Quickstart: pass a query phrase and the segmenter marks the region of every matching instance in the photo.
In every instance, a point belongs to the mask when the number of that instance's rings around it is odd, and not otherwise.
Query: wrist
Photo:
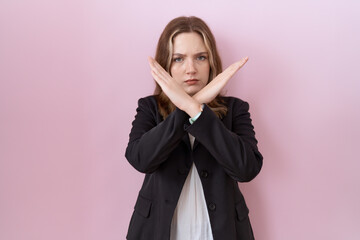
[[[193,102],[193,103],[189,105],[188,110],[186,111],[191,118],[193,118],[199,114],[201,111],[202,113],[202,104],[201,104],[197,102]]]

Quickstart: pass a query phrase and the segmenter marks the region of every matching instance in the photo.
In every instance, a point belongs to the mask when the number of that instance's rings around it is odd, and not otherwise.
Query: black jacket
[[[237,98],[231,97],[223,97],[228,108],[227,115],[220,120],[206,104],[200,117],[193,124],[189,124],[189,116],[183,111],[177,108],[164,121],[159,113],[155,97],[150,96],[139,99],[137,113],[133,122],[128,144],[125,155],[131,165],[140,172],[146,173],[144,181],[138,196],[130,222],[127,236],[129,240],[169,240],[172,217],[184,183],[191,166],[194,161],[200,176],[208,209],[214,240],[243,240],[254,239],[248,213],[248,209],[243,196],[239,189],[237,182],[247,182],[251,180],[260,172],[263,158],[257,147],[257,142],[251,121],[248,103]],[[187,132],[196,137],[192,151]]]

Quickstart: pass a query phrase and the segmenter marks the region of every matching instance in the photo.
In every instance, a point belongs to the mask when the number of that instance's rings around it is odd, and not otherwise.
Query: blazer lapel
[[[188,133],[184,134],[184,135],[182,139],[182,142],[184,142],[190,151],[191,149],[191,145]],[[193,147],[193,151],[194,151],[196,147],[197,147],[199,143],[195,137],[195,139]]]
[[[200,141],[197,141],[196,137],[195,139],[193,149],[194,151],[197,146],[198,146],[199,142]]]
[[[187,133],[185,134],[184,135],[182,139],[182,142],[184,142],[188,148],[189,149],[191,150],[191,146],[189,137]]]

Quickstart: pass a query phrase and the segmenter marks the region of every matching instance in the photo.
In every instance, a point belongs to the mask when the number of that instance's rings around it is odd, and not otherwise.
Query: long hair
[[[212,81],[218,74],[222,72],[222,65],[220,57],[217,51],[215,38],[214,37],[206,23],[202,19],[192,16],[190,17],[178,17],[169,22],[163,31],[159,39],[155,55],[155,59],[170,75],[170,69],[172,61],[173,49],[173,40],[178,34],[194,32],[199,34],[203,39],[206,48],[209,54],[209,58],[210,70],[208,83]],[[160,114],[165,119],[171,112],[175,110],[175,106],[162,90],[157,82],[154,94],[156,97]],[[221,98],[221,93],[213,100],[207,104],[218,117],[221,118],[227,114],[227,108],[224,104],[224,102]]]

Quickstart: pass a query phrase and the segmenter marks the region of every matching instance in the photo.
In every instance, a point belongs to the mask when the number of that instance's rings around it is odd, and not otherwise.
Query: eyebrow
[[[201,55],[208,54],[208,52],[200,52],[198,53],[194,54],[196,55]],[[180,56],[185,56],[185,54],[178,53],[174,53],[173,56],[175,55]]]

